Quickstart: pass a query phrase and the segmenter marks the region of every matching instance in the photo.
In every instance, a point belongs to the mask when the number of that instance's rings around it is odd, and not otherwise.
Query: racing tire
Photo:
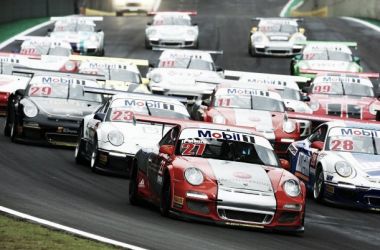
[[[95,136],[93,147],[93,151],[91,155],[91,170],[93,173],[97,173],[98,172],[97,167],[99,159],[99,155],[98,146],[97,138]]]
[[[161,192],[160,207],[160,214],[164,217],[168,217],[172,198],[171,192],[172,192],[171,186],[171,182],[169,174],[166,174],[164,180]]]
[[[11,125],[9,121],[9,115],[7,114],[5,119],[4,128],[4,135],[8,137],[11,135]]]
[[[14,116],[11,124],[10,133],[11,140],[12,142],[16,142],[16,135],[17,127],[15,119],[15,118]]]
[[[85,151],[85,142],[83,138],[83,126],[81,125],[79,129],[79,135],[78,133],[77,143],[75,149],[75,160],[77,164],[79,164],[84,165],[86,162],[86,160],[82,153]]]
[[[129,185],[129,203],[134,206],[138,206],[140,202],[139,200],[138,193],[138,168],[137,164],[134,164],[131,173]]]
[[[324,185],[325,187],[324,181],[324,177],[323,170],[321,166],[320,165],[317,169],[315,177],[315,179],[313,187],[313,195],[314,199],[317,203],[321,203],[323,201],[324,195]]]

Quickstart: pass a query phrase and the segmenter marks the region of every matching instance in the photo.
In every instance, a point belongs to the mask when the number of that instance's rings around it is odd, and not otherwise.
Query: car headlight
[[[319,103],[316,101],[310,101],[309,104],[312,111],[317,111],[319,108]]]
[[[195,34],[194,30],[191,30],[191,29],[187,31],[187,34],[190,36],[196,35]]]
[[[343,177],[349,177],[352,173],[352,167],[346,162],[342,161],[335,163],[335,169],[338,174]]]
[[[305,37],[301,35],[297,35],[296,37],[295,35],[294,41],[304,41],[307,39]]]
[[[92,35],[90,38],[91,41],[98,41],[98,37],[96,35]]]
[[[184,175],[187,182],[192,185],[196,186],[202,184],[204,180],[204,177],[202,173],[199,169],[194,167],[189,167],[191,168],[187,168],[184,172]]]
[[[158,83],[162,81],[162,75],[158,73],[154,73],[156,74],[153,74],[152,79],[154,82]]]
[[[289,133],[291,133],[295,130],[296,126],[294,122],[290,121],[287,121],[283,123],[283,128],[284,132]]]
[[[224,117],[219,115],[215,116],[213,118],[213,123],[224,124],[226,124],[226,121]]]
[[[288,179],[290,180],[286,180],[283,185],[283,188],[286,194],[291,197],[294,198],[300,195],[301,191],[301,187],[297,180],[292,179]]]
[[[65,66],[66,70],[71,71],[73,71],[75,68],[75,63],[71,61],[67,61],[65,64]]]
[[[108,139],[112,145],[117,146],[121,146],[119,145],[123,144],[124,140],[124,136],[123,135],[120,131],[114,130],[115,131],[110,131],[108,135]]]
[[[369,110],[370,114],[375,115],[376,115],[377,111],[376,112],[375,108],[380,105],[372,104],[369,108]]]
[[[151,36],[156,35],[157,31],[155,29],[151,29],[148,31],[148,35],[153,35]]]
[[[23,111],[26,116],[30,118],[34,117],[38,114],[38,110],[36,106],[36,105],[29,101],[25,102],[23,102]]]
[[[253,41],[256,42],[262,42],[263,41],[263,37],[261,35],[257,35],[253,37]]]

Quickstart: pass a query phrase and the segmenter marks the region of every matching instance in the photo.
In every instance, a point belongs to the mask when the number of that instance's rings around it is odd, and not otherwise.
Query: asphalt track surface
[[[346,209],[317,204],[308,197],[304,235],[297,236],[227,228],[210,225],[165,218],[161,217],[157,209],[148,206],[138,207],[131,206],[128,201],[128,179],[119,178],[94,174],[85,166],[75,164],[73,150],[31,146],[13,143],[1,133],[0,138],[0,205],[12,209],[60,224],[119,241],[150,249],[321,249],[378,249],[380,242],[380,214]],[[215,50],[224,50],[224,55],[215,58],[217,64],[225,69],[285,74],[289,74],[290,58],[250,58],[247,51],[249,30],[254,24],[250,19],[254,16],[270,17],[278,15],[285,4],[286,0],[242,0],[238,1],[216,0],[162,0],[160,10],[197,10],[199,15],[193,18],[199,24],[200,34],[200,49]],[[315,19],[306,18],[300,25],[306,29],[308,40],[358,41],[358,48],[355,54],[361,57],[364,71],[380,72],[379,52],[376,50],[380,34],[360,24],[339,18]],[[106,56],[157,60],[159,52],[144,50],[144,27],[151,17],[141,16],[126,17],[106,17],[98,26],[104,30],[106,39]],[[18,49],[19,43],[14,43],[2,49],[7,50]],[[45,35],[47,27],[32,33],[32,35]],[[1,117],[0,122],[5,122]]]

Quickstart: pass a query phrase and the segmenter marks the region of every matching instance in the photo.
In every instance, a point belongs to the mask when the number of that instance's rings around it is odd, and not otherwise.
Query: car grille
[[[193,200],[188,199],[186,202],[188,209],[189,209],[195,212],[203,214],[208,214],[210,213],[208,205],[208,203],[206,202],[201,201]]]
[[[380,197],[365,197],[365,200],[368,205],[380,206]]]
[[[228,209],[218,209],[218,213],[221,218],[224,219],[229,220],[233,220],[245,222],[258,223],[263,224],[267,224],[271,222],[273,218],[273,214],[267,214],[258,212],[246,211],[240,211]]]
[[[164,46],[180,46],[183,44],[180,42],[162,42],[161,45]]]
[[[27,138],[34,139],[39,139],[43,138],[41,136],[41,131],[40,129],[36,129],[24,127],[23,129],[24,133],[24,134]]]
[[[77,141],[77,135],[72,135],[60,134],[50,133],[46,133],[46,138],[49,142],[53,142],[70,143],[76,143]]]
[[[358,199],[358,198],[355,191],[342,189],[338,189],[338,195],[343,199],[356,202]]]
[[[282,212],[280,215],[279,219],[278,220],[279,223],[292,223],[297,220],[298,216],[299,216],[299,212]]]

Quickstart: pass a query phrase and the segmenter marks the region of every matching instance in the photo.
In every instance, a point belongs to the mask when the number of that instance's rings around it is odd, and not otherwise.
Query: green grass
[[[0,24],[0,43],[24,31],[41,23],[48,21],[51,18],[47,17],[42,18],[30,19],[21,20],[13,22],[8,23]]]
[[[14,250],[18,249],[27,250],[25,249],[40,250],[48,250],[52,249],[57,250],[72,250],[85,249],[98,250],[96,249],[107,250],[124,249],[126,248],[116,247],[91,240],[74,236],[63,232],[47,228],[40,225],[21,220],[11,217],[0,215],[0,249]]]

